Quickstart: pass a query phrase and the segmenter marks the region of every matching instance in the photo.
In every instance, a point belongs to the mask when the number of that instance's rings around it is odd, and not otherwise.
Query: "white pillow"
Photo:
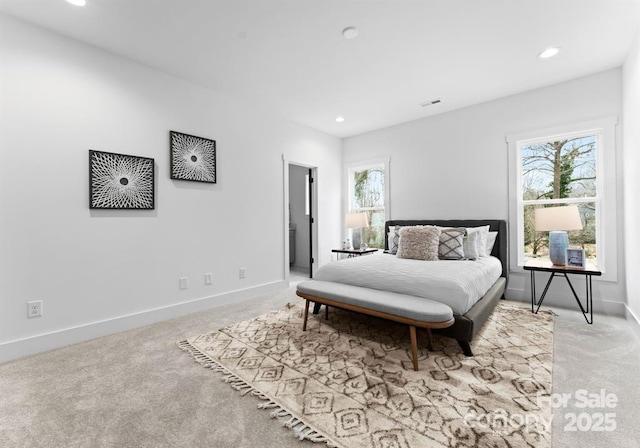
[[[486,224],[486,226],[467,228],[467,234],[469,235],[473,233],[478,233],[478,239],[477,244],[478,256],[489,256],[486,253],[487,240],[490,226]]]
[[[397,254],[399,241],[399,232],[402,227],[397,225],[389,229],[388,238],[388,249],[389,253],[393,254]]]
[[[491,232],[488,232],[486,248],[486,256],[490,256],[494,246],[497,236],[498,232],[493,231],[489,231]]]
[[[474,260],[480,257],[479,250],[478,251],[479,236],[480,232],[469,232],[463,239],[463,249],[465,258],[468,259]]]

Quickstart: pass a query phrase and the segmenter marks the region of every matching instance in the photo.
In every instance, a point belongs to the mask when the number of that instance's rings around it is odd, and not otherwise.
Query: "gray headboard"
[[[502,276],[508,280],[509,267],[508,256],[508,226],[506,220],[493,220],[488,219],[484,220],[390,220],[385,223],[385,250],[388,250],[388,234],[390,228],[397,225],[401,226],[432,225],[444,227],[476,227],[490,225],[490,231],[497,231],[498,235],[491,254],[501,260],[502,264]]]

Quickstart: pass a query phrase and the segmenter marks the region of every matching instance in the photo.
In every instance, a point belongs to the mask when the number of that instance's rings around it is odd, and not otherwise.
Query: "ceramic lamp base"
[[[567,264],[566,250],[569,244],[568,241],[568,236],[566,231],[550,231],[549,234],[549,255],[551,262],[555,265],[559,265],[563,266]]]
[[[352,241],[353,249],[358,251],[361,247],[361,230],[359,229],[353,229],[352,233],[353,243]]]

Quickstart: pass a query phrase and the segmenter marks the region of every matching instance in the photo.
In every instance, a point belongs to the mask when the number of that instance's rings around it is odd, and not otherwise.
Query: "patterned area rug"
[[[553,322],[551,312],[533,314],[526,308],[501,302],[472,343],[475,357],[465,357],[454,340],[434,335],[434,352],[425,349],[426,335],[418,330],[420,371],[413,371],[408,326],[332,308],[328,320],[324,320],[324,312],[310,316],[307,332],[302,331],[302,306],[298,303],[178,344],[189,353],[203,366],[224,374],[223,378],[243,394],[250,393],[265,400],[258,407],[271,410],[272,417],[282,417],[298,437],[337,447],[398,448],[421,447],[550,447],[552,412],[549,399],[552,378]]]

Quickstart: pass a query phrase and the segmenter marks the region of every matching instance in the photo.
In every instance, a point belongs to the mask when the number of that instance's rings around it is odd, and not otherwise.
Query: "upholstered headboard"
[[[498,234],[491,254],[501,260],[502,264],[502,276],[508,280],[509,265],[508,260],[508,226],[506,220],[390,220],[385,223],[385,250],[388,250],[388,237],[389,229],[397,225],[402,226],[433,225],[443,227],[476,227],[490,225],[490,231],[497,231]]]

